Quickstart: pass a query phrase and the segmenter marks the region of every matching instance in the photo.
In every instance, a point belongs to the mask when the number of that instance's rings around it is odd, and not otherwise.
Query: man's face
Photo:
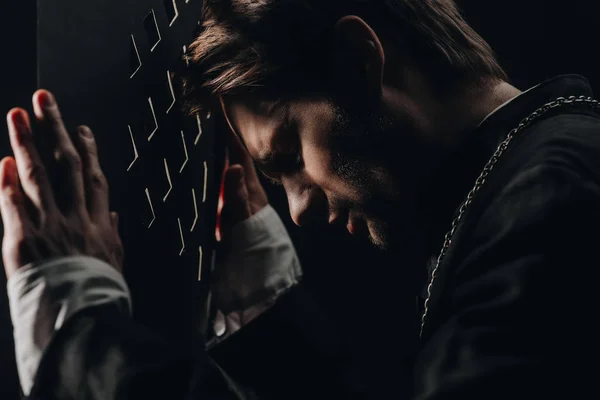
[[[328,100],[306,99],[286,102],[241,100],[229,102],[227,106],[227,115],[233,128],[242,138],[251,155],[257,162],[257,166],[265,175],[283,186],[287,194],[292,219],[300,226],[313,221],[343,223],[352,234],[369,239],[378,246],[384,248],[393,243],[403,228],[403,199],[408,191],[400,188],[401,183],[409,188],[415,185],[409,178],[416,175],[410,171],[406,171],[411,150],[417,150],[406,139],[412,129],[407,117],[403,119],[385,110],[384,105],[371,112],[343,109]],[[398,144],[398,137],[403,137],[403,144],[409,144],[408,150]]]

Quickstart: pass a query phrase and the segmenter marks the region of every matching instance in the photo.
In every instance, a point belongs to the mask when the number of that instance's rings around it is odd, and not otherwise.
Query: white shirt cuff
[[[269,204],[268,205],[257,213],[233,227],[228,241],[232,247],[227,258],[223,264],[217,266],[216,281],[213,287],[213,297],[217,302],[218,311],[213,326],[216,337],[208,344],[209,348],[227,338],[270,308],[280,296],[298,283],[302,276],[302,269],[296,252],[290,237],[278,214]]]
[[[79,311],[89,307],[110,303],[117,303],[124,313],[131,313],[131,296],[127,285],[121,273],[108,264],[95,258],[83,256],[73,256],[53,259],[38,265],[31,264],[21,268],[8,279],[7,286],[13,329],[17,367],[22,389],[25,395],[29,395],[42,356],[54,333],[72,316]]]

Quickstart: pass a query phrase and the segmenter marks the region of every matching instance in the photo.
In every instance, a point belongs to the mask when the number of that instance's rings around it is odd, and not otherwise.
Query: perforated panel
[[[201,0],[38,0],[38,41],[39,85],[54,92],[69,127],[85,123],[93,129],[98,141],[101,161],[110,183],[112,208],[120,213],[121,232],[126,252],[125,273],[133,293],[136,318],[162,332],[174,336],[198,330],[197,324],[205,313],[199,308],[206,296],[214,250],[214,231],[220,176],[224,152],[215,135],[215,117],[185,117],[178,106],[173,72],[198,28],[201,6]]]

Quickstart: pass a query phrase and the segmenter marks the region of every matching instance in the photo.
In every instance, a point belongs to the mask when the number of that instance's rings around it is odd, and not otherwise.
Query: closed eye
[[[302,169],[303,165],[302,155],[299,153],[295,154],[271,154],[270,161],[262,163],[260,161],[258,164],[261,174],[267,178],[272,183],[276,185],[282,185],[281,180],[274,177],[280,177],[283,175],[290,175],[295,173]]]
[[[272,148],[263,150],[262,154],[256,159],[258,168],[261,172],[269,181],[275,185],[282,185],[281,176],[294,174],[303,168],[303,160],[302,153],[299,141],[297,124],[292,121],[289,116],[289,104],[285,104],[280,107],[284,115],[282,123],[275,130],[271,142]]]

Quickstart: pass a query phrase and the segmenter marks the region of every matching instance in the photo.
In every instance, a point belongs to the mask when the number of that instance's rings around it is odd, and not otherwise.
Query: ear
[[[334,29],[333,47],[331,65],[331,77],[335,92],[341,95],[340,100],[362,102],[361,106],[365,106],[364,101],[372,104],[381,100],[385,57],[383,47],[376,33],[364,20],[356,16],[345,16],[336,22]]]

